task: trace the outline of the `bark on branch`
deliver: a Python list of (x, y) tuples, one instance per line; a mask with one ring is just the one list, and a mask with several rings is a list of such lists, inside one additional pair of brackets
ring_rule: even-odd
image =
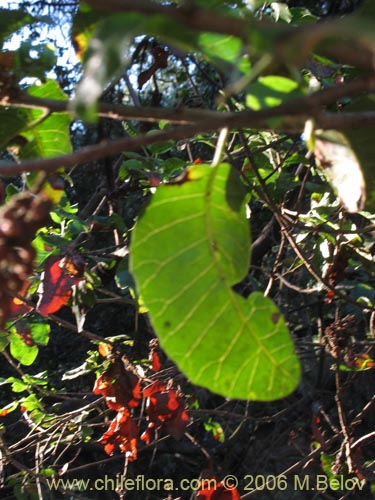
[[(325, 89), (311, 95), (294, 99), (275, 107), (263, 109), (258, 111), (248, 110), (236, 113), (226, 113), (198, 110), (198, 115), (192, 110), (184, 112), (193, 123), (152, 134), (142, 134), (136, 137), (103, 142), (95, 145), (86, 147), (69, 155), (25, 161), (18, 164), (7, 162), (0, 162), (0, 175), (6, 176), (19, 174), (24, 172), (41, 171), (51, 172), (60, 167), (66, 168), (120, 153), (124, 151), (135, 150), (140, 147), (168, 140), (180, 140), (192, 137), (198, 134), (211, 132), (226, 127), (230, 128), (271, 129), (281, 131), (301, 132), (307, 119), (313, 118), (318, 128), (328, 129), (333, 128), (338, 129), (368, 126), (375, 126), (375, 112), (355, 113), (327, 113), (323, 111), (324, 106), (332, 103), (341, 98), (375, 91), (375, 76), (350, 82), (346, 85)], [(153, 121), (163, 119), (176, 120), (181, 110), (166, 110), (150, 108), (126, 107), (125, 113), (129, 119), (129, 110), (134, 119), (144, 119)], [(40, 104), (47, 107), (51, 112), (68, 110), (68, 101), (61, 101), (39, 100)], [(21, 100), (7, 103), (13, 105), (22, 106)], [(31, 105), (33, 99), (29, 98), (27, 105)], [(106, 111), (113, 113), (113, 106)], [(272, 118), (279, 118), (277, 124)]]

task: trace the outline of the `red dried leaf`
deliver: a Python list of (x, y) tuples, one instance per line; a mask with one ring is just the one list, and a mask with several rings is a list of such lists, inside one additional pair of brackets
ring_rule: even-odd
[(123, 360), (118, 358), (114, 358), (109, 366), (96, 381), (93, 390), (94, 394), (99, 394), (105, 397), (108, 408), (118, 411), (121, 411), (125, 408), (138, 406), (141, 395), (140, 381), (137, 375), (132, 371), (126, 368)]
[(177, 440), (182, 438), (184, 434), (190, 418), (184, 408), (184, 403), (182, 399), (176, 391), (172, 389), (168, 389), (164, 384), (159, 381), (155, 381), (155, 382), (143, 390), (144, 396), (148, 398), (146, 408), (149, 420), (159, 428), (164, 427), (169, 434)]
[(101, 438), (100, 441), (104, 446), (105, 451), (108, 455), (112, 455), (116, 449), (119, 448), (121, 452), (125, 454), (130, 461), (137, 459), (137, 441), (139, 433), (139, 429), (138, 427), (130, 415), (128, 409), (123, 409), (120, 413), (119, 411), (111, 423), (108, 429)]
[(161, 367), (160, 358), (157, 352), (153, 351), (151, 351), (150, 354), (151, 367), (153, 371), (159, 371)]
[(101, 342), (98, 347), (98, 350), (101, 355), (101, 356), (106, 357), (111, 353), (112, 348), (111, 344), (106, 344), (108, 343)]
[(152, 439), (154, 435), (154, 432), (155, 424), (151, 422), (148, 424), (148, 428), (144, 431), (140, 437), (140, 439), (146, 443), (146, 444), (150, 444), (151, 440)]
[(150, 68), (142, 72), (138, 75), (138, 89), (141, 90), (144, 84), (151, 79), (157, 69), (158, 69), (156, 65), (154, 63)]
[(150, 80), (157, 70), (160, 68), (162, 69), (167, 68), (168, 64), (168, 52), (161, 47), (157, 46), (153, 48), (152, 47), (151, 51), (154, 61), (152, 65), (146, 70), (140, 73), (138, 77), (138, 89), (142, 89), (143, 85), (149, 80)]
[(334, 299), (335, 293), (333, 290), (328, 290), (326, 295), (325, 302), (329, 304), (332, 303), (333, 299)]
[(50, 256), (45, 263), (43, 280), (42, 281), (42, 291), (37, 308), (39, 313), (45, 316), (55, 313), (68, 302), (72, 294), (72, 287), (80, 282), (83, 274), (84, 266), (84, 260), (79, 256), (66, 256), (62, 258), (59, 256)]
[(158, 173), (157, 174), (153, 172), (152, 172), (147, 175), (150, 187), (157, 187), (161, 184), (162, 180)]
[(168, 52), (163, 49), (162, 47), (158, 46), (151, 48), (151, 53), (154, 59), (155, 64), (160, 68), (167, 68), (168, 64)]
[(197, 500), (240, 500), (240, 494), (236, 488), (232, 489), (226, 489), (222, 483), (217, 483), (216, 487), (209, 488), (198, 491), (197, 496)]

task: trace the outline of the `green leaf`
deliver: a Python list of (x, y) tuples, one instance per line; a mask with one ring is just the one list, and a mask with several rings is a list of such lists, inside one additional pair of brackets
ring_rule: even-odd
[(0, 107), (0, 147), (7, 145), (12, 139), (20, 134), (24, 129), (28, 127), (30, 119), (30, 116), (27, 110), (13, 107), (9, 108), (5, 107)]
[(15, 377), (9, 377), (6, 381), (6, 383), (11, 383), (12, 385), (12, 391), (16, 393), (24, 392), (28, 388), (28, 384)]
[(266, 76), (260, 78), (254, 83), (248, 86), (247, 90), (246, 103), (248, 107), (255, 110), (259, 110), (263, 108), (278, 106), (285, 101), (303, 95), (301, 91), (298, 88), (298, 83), (292, 80), (282, 76)]
[(43, 80), (47, 71), (51, 70), (55, 65), (57, 61), (57, 57), (56, 48), (50, 44), (34, 44), (32, 40), (24, 40), (21, 44), (15, 54), (16, 54), (14, 65), (14, 69), (16, 76), (20, 79), (24, 77), (31, 77), (31, 76), (39, 78)]
[(17, 409), (19, 405), (19, 403), (18, 401), (14, 401), (2, 408), (0, 408), (0, 416), (4, 417), (5, 416)]
[[(40, 120), (42, 120), (30, 129), (22, 134), (28, 142), (20, 151), (20, 158), (27, 158), (48, 157), (66, 154), (69, 154), (72, 150), (70, 138), (70, 125), (71, 119), (69, 113), (64, 112), (51, 114), (47, 118), (43, 119), (43, 112), (39, 109), (33, 109), (29, 110), (30, 123)], [(61, 100), (67, 100), (67, 97), (56, 82), (52, 80), (47, 80), (45, 84), (31, 86), (27, 91), (30, 95), (41, 98)]]
[(26, 366), (32, 365), (36, 358), (38, 354), (38, 347), (34, 345), (30, 346), (26, 344), (18, 334), (12, 331), (10, 335), (10, 352), (12, 356), (16, 359), (22, 364)]
[(20, 399), (20, 402), (24, 408), (28, 411), (30, 411), (42, 409), (42, 406), (40, 402), (34, 393), (33, 393), (25, 397)]
[(30, 329), (33, 340), (36, 344), (44, 346), (47, 345), (49, 340), (50, 326), (45, 320), (46, 319), (39, 316), (35, 316), (30, 319)]
[(1, 331), (0, 334), (0, 352), (1, 352), (6, 348), (9, 343), (9, 335), (7, 332)]
[(235, 63), (238, 59), (241, 53), (242, 44), (239, 38), (232, 36), (213, 33), (202, 33), (199, 35), (198, 42), (200, 48), (207, 56), (215, 61), (217, 59), (232, 63)]
[(47, 371), (44, 371), (32, 376), (28, 374), (24, 374), (23, 381), (28, 384), (33, 385), (47, 386), (48, 384), (48, 375)]
[[(29, 158), (46, 157), (71, 153), (72, 149), (70, 138), (70, 125), (71, 119), (68, 113), (53, 113), (48, 116), (46, 112), (37, 108), (31, 108), (29, 109), (0, 107), (0, 147), (7, 145), (12, 148), (13, 152), (21, 158)], [(36, 97), (60, 100), (67, 100), (67, 97), (56, 82), (52, 80), (47, 80), (44, 84), (34, 85), (27, 89), (28, 94)], [(35, 177), (35, 175), (28, 180)]]
[(235, 293), (231, 287), (243, 279), (247, 273), (250, 257), (250, 239), (249, 222), (246, 218), (246, 192), (236, 173), (229, 165), (223, 164), (213, 168), (203, 165), (190, 167), (186, 172), (185, 181), (160, 187), (134, 229), (131, 252), (131, 268), (140, 294), (150, 312), (150, 318), (163, 348), (192, 382), (230, 398), (271, 400), (285, 396), (295, 389), (299, 381), (300, 367), (284, 320), (272, 301), (256, 291), (247, 300)]

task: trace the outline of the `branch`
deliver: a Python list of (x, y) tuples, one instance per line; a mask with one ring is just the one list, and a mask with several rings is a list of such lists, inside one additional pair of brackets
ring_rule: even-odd
[[(207, 111), (210, 115), (205, 115), (205, 110), (196, 110), (199, 115), (195, 119), (194, 123), (151, 134), (142, 134), (133, 138), (124, 138), (112, 141), (104, 141), (98, 144), (86, 147), (72, 154), (42, 159), (28, 160), (17, 164), (10, 162), (0, 162), (0, 176), (11, 176), (26, 172), (40, 171), (51, 172), (60, 167), (67, 168), (127, 151), (134, 150), (144, 146), (169, 140), (181, 140), (203, 133), (213, 132), (221, 128), (236, 128), (269, 129), (283, 131), (301, 132), (307, 119), (314, 118), (317, 127), (327, 129), (333, 128), (337, 129), (363, 127), (364, 123), (368, 126), (375, 126), (375, 112), (353, 113), (324, 113), (322, 109), (324, 105), (330, 104), (342, 98), (375, 91), (375, 76), (358, 80), (336, 87), (324, 89), (309, 96), (302, 97), (288, 101), (278, 106), (257, 111), (250, 110), (234, 113), (226, 113)], [(171, 117), (180, 114), (180, 109), (171, 110), (157, 110), (160, 117), (163, 113)], [(59, 110), (68, 109), (68, 103), (64, 101), (54, 101)], [(127, 107), (136, 116), (143, 109), (136, 107)], [(149, 116), (154, 116), (155, 108), (148, 108)], [(272, 122), (271, 118), (280, 118), (278, 123)]]
[[(267, 118), (267, 109), (256, 112), (249, 110), (235, 113), (231, 112), (220, 112), (204, 109), (192, 109), (180, 107), (174, 108), (163, 108), (132, 106), (117, 104), (99, 103), (98, 108), (98, 116), (120, 120), (135, 120), (153, 122), (163, 120), (180, 125), (203, 122), (207, 120), (220, 120), (221, 127), (227, 124), (226, 120), (235, 120), (234, 126), (238, 126), (237, 117), (242, 123), (255, 118), (255, 116)], [(375, 75), (355, 80), (343, 85), (325, 88), (310, 95), (292, 100), (273, 108), (269, 117), (280, 116), (288, 114), (298, 115), (307, 112), (316, 113), (320, 107), (334, 103), (341, 99), (375, 92)], [(71, 112), (71, 103), (67, 101), (40, 98), (25, 94), (18, 97), (4, 99), (0, 104), (6, 106), (44, 109), (46, 113), (59, 112)], [(354, 115), (347, 114), (350, 118), (346, 123), (353, 123), (355, 127), (359, 122), (355, 122)], [(340, 117), (348, 116), (344, 113), (327, 115), (331, 121), (334, 116)], [(372, 121), (372, 115), (367, 112), (368, 120)]]
[[(302, 64), (307, 56), (318, 46), (321, 53), (338, 61), (342, 64), (348, 64), (366, 70), (374, 71), (374, 50), (370, 48), (372, 41), (368, 42), (363, 37), (363, 33), (350, 29), (350, 19), (338, 19), (297, 27), (289, 25), (278, 25), (266, 18), (259, 20), (251, 16), (239, 18), (228, 15), (224, 16), (213, 11), (196, 6), (194, 2), (187, 1), (178, 6), (170, 5), (164, 5), (148, 0), (85, 0), (95, 9), (111, 13), (118, 12), (136, 12), (148, 16), (164, 16), (194, 31), (209, 32), (232, 35), (248, 44), (254, 34), (258, 33), (265, 39), (271, 40), (271, 46), (267, 52), (273, 54), (275, 62), (287, 61)], [(333, 36), (335, 41), (330, 40)], [(326, 41), (330, 42), (322, 45)]]
[(87, 3), (96, 9), (113, 13), (118, 12), (137, 12), (148, 16), (155, 15), (164, 15), (177, 22), (182, 24), (195, 31), (209, 31), (224, 34), (231, 34), (240, 38), (245, 41), (248, 37), (249, 27), (247, 20), (236, 17), (223, 16), (212, 11), (201, 8), (195, 6), (193, 2), (186, 2), (186, 6), (182, 5), (177, 8), (171, 5), (164, 5), (146, 0), (87, 0)]
[[(198, 122), (202, 120), (211, 118), (215, 120), (219, 112), (202, 109), (192, 109), (180, 107), (167, 109), (168, 108), (145, 107), (117, 104), (99, 103), (98, 108), (98, 116), (118, 120), (136, 120), (150, 122), (158, 122), (162, 120), (181, 125)], [(23, 94), (15, 98), (10, 98), (0, 104), (7, 106), (25, 108), (42, 109), (49, 113), (56, 112), (69, 112), (73, 118), (73, 113), (70, 108), (72, 104), (68, 101), (56, 100), (35, 97), (27, 94)], [(220, 113), (221, 116), (230, 115), (233, 113)]]

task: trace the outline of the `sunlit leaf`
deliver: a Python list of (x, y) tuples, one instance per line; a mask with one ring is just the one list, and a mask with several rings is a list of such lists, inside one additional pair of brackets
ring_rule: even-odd
[(214, 60), (223, 60), (227, 62), (235, 63), (238, 59), (241, 53), (242, 44), (240, 40), (234, 36), (215, 34), (217, 33), (201, 33), (198, 39), (198, 43), (202, 51), (210, 58)]
[(270, 7), (272, 8), (274, 20), (277, 22), (277, 21), (281, 20), (288, 23), (292, 20), (292, 15), (288, 6), (288, 5), (285, 4), (281, 2), (271, 2)]
[(246, 300), (233, 291), (232, 286), (241, 281), (247, 272), (250, 258), (250, 244), (249, 223), (246, 217), (246, 193), (237, 175), (229, 165), (223, 164), (213, 169), (204, 164), (188, 168), (184, 181), (177, 184), (161, 186), (133, 231), (131, 254), (131, 267), (141, 296), (150, 312), (150, 319), (165, 351), (194, 383), (231, 398), (269, 400), (285, 396), (295, 389), (299, 380), (300, 368), (285, 322), (274, 303), (259, 293), (254, 293)]
[(12, 402), (0, 409), (0, 417), (4, 417), (6, 416), (13, 411), (18, 408), (19, 404), (18, 401), (14, 401)]
[[(366, 208), (371, 211), (375, 208), (375, 143), (374, 139), (375, 135), (375, 127), (365, 127), (358, 127), (345, 130), (345, 136), (359, 161), (365, 179), (366, 189)], [(367, 96), (356, 100), (344, 107), (346, 111), (351, 113), (366, 112), (375, 113), (375, 100), (374, 96)]]
[[(20, 158), (31, 158), (55, 156), (70, 153), (72, 149), (70, 138), (70, 125), (71, 119), (68, 113), (64, 112), (56, 112), (51, 114), (29, 130), (22, 134), (28, 142), (20, 151)], [(33, 96), (41, 98), (61, 100), (67, 100), (67, 96), (60, 88), (57, 82), (52, 80), (48, 80), (43, 84), (35, 85), (28, 88), (27, 93)], [(28, 110), (30, 123), (36, 122), (44, 117), (44, 113), (39, 109)]]
[(337, 193), (344, 207), (350, 212), (356, 212), (363, 208), (365, 199), (365, 184), (359, 160), (347, 139), (343, 134), (336, 131), (326, 131), (316, 135), (314, 152), (320, 166)]
[(32, 364), (35, 360), (38, 354), (38, 347), (33, 343), (31, 346), (25, 339), (29, 339), (30, 332), (26, 330), (20, 333), (14, 330), (10, 334), (10, 352), (12, 356), (16, 359), (22, 364), (28, 366)]
[(298, 82), (282, 76), (264, 76), (266, 77), (261, 77), (254, 83), (248, 86), (247, 89), (246, 103), (248, 107), (255, 110), (259, 110), (263, 108), (272, 107), (279, 105), (285, 101), (303, 95), (298, 86)]

